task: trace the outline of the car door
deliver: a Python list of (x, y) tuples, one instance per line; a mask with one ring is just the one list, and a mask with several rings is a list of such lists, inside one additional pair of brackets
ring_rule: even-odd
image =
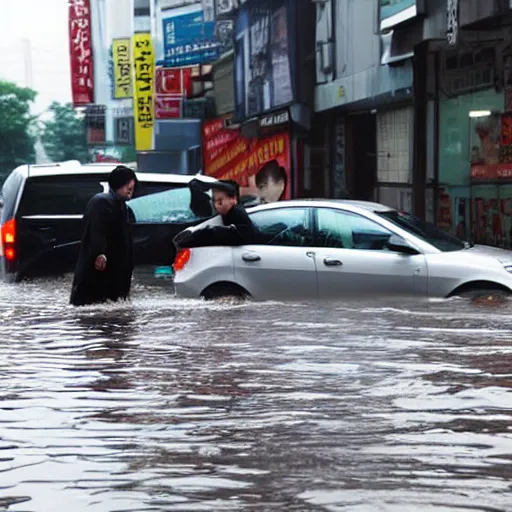
[(186, 186), (180, 186), (165, 191), (138, 197), (129, 201), (128, 205), (134, 214), (133, 227), (133, 237), (134, 259), (136, 265), (172, 265), (175, 257), (175, 248), (173, 242), (174, 237), (180, 232), (187, 228), (198, 224), (204, 220), (193, 212), (190, 207), (191, 199), (190, 189)]
[(318, 280), (318, 294), (320, 298), (331, 298), (362, 295), (371, 297), (397, 295), (409, 296), (414, 295), (428, 295), (428, 280), (426, 260), (423, 254), (410, 255), (391, 251), (387, 247), (387, 241), (393, 233), (373, 220), (356, 213), (332, 208), (317, 208), (315, 212), (315, 258)]
[(275, 208), (254, 213), (249, 216), (262, 235), (262, 243), (233, 248), (233, 259), (236, 282), (245, 288), (257, 300), (311, 299), (317, 297), (317, 281), (314, 257), (311, 247), (312, 239), (310, 208)]

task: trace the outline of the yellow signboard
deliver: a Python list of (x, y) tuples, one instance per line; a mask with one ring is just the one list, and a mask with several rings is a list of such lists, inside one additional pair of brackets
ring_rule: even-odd
[(132, 39), (134, 79), (133, 78), (134, 90), (135, 138), (137, 151), (146, 151), (152, 149), (152, 141), (154, 122), (154, 107), (153, 102), (155, 58), (153, 45), (150, 33), (139, 33), (134, 35)]
[(114, 99), (132, 98), (133, 93), (132, 88), (132, 80), (130, 39), (114, 39), (112, 45), (113, 68), (114, 84)]

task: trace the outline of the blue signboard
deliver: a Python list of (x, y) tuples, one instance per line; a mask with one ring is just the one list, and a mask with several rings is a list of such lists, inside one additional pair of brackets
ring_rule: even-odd
[(416, 5), (416, 0), (380, 0), (381, 10), (381, 20), (388, 18), (397, 14), (407, 9)]
[(163, 29), (165, 65), (171, 67), (197, 65), (212, 62), (218, 58), (218, 44), (215, 37), (215, 22), (204, 22), (203, 11), (200, 10), (189, 13), (172, 16), (163, 19)]

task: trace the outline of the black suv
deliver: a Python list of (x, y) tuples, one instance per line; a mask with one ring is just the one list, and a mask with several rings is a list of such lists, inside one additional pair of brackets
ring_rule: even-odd
[[(60, 164), (23, 166), (13, 171), (4, 182), (0, 196), (0, 272), (5, 280), (20, 281), (26, 277), (66, 273), (72, 271), (78, 256), (82, 227), (82, 218), (87, 204), (92, 196), (108, 189), (108, 176), (115, 166), (111, 164), (80, 165), (77, 161)], [(190, 207), (191, 195), (188, 185), (193, 176), (161, 174), (137, 173), (139, 184), (133, 199), (128, 203), (135, 215), (134, 234), (134, 256), (136, 265), (172, 265), (175, 255), (175, 249), (172, 240), (177, 233), (204, 220), (193, 213)], [(204, 180), (215, 181), (202, 176)]]

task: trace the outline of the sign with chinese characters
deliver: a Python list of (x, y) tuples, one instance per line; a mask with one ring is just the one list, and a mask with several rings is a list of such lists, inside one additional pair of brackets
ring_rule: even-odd
[(131, 98), (133, 94), (132, 87), (132, 77), (131, 60), (130, 39), (117, 39), (113, 41), (112, 48), (113, 67), (114, 89), (114, 99), (118, 99)]
[(458, 36), (458, 32), (459, 6), (459, 0), (447, 0), (447, 40), (450, 45), (455, 45), (457, 42)]
[(89, 0), (69, 0), (69, 27), (72, 100), (74, 106), (83, 106), (94, 102), (93, 67), (90, 6)]
[(154, 91), (154, 72), (155, 58), (153, 44), (150, 33), (136, 33), (132, 39), (132, 46), (134, 66), (134, 101), (135, 133), (136, 151), (146, 151), (152, 149), (152, 141), (154, 122), (153, 91)]
[(267, 137), (248, 139), (242, 137), (239, 129), (226, 129), (226, 118), (219, 118), (206, 121), (203, 125), (203, 144), (204, 174), (220, 179), (233, 179), (239, 184), (241, 196), (251, 196), (258, 197), (265, 202), (273, 202), (284, 199), (290, 199), (290, 176), (291, 172), (290, 147), (290, 138), (287, 130)]
[(163, 40), (165, 65), (169, 67), (185, 66), (208, 63), (214, 61), (218, 58), (218, 45), (215, 38), (215, 21), (205, 21), (201, 3), (193, 10), (187, 13), (172, 15), (163, 19)]

